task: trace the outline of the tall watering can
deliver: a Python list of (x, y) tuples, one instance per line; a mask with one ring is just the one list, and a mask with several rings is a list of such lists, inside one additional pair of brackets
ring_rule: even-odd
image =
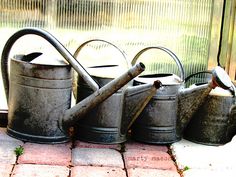
[[(127, 137), (127, 132), (130, 127), (135, 120), (148, 102), (156, 92), (157, 88), (161, 86), (160, 82), (156, 81), (153, 83), (134, 87), (132, 82), (132, 80), (106, 100), (97, 106), (91, 111), (84, 116), (84, 118), (78, 121), (77, 128), (78, 136), (75, 136), (80, 140), (94, 143), (111, 144), (120, 143), (126, 141)], [(101, 85), (107, 84), (113, 80), (117, 77), (116, 71), (123, 69), (118, 65), (100, 65), (98, 66), (88, 67), (87, 69), (90, 74), (96, 82), (97, 82)], [(79, 77), (78, 81), (77, 94), (77, 102), (79, 102), (91, 94), (92, 94), (92, 89), (89, 89), (88, 85), (81, 79)], [(79, 46), (74, 55), (75, 58), (80, 58), (79, 54), (82, 48), (87, 44), (91, 42), (98, 41), (107, 43), (118, 49), (125, 61), (127, 61), (123, 52), (117, 47), (113, 44), (103, 40), (99, 40), (90, 40), (86, 42)], [(129, 68), (129, 63), (127, 62), (127, 68)]]
[[(12, 136), (23, 140), (41, 143), (57, 143), (64, 142), (69, 140), (68, 130), (73, 125), (90, 110), (110, 96), (120, 88), (131, 80), (143, 71), (146, 67), (141, 63), (140, 63), (130, 69), (118, 78), (100, 88), (100, 87), (80, 64), (63, 46), (60, 42), (47, 32), (43, 30), (35, 28), (25, 28), (12, 35), (5, 44), (2, 55), (1, 66), (5, 90), (7, 97), (9, 110), (8, 119), (7, 133)], [(28, 34), (32, 34), (37, 35), (45, 39), (56, 48), (59, 53), (65, 58), (70, 65), (66, 64), (41, 64), (34, 62), (43, 53), (34, 53), (27, 55), (16, 55), (10, 62), (10, 77), (8, 77), (8, 59), (10, 50), (17, 39)], [(94, 91), (91, 95), (71, 108), (71, 95), (72, 87), (71, 66), (75, 69), (84, 80)]]
[[(207, 97), (206, 101), (199, 107), (198, 111), (196, 111), (184, 132), (184, 137), (189, 140), (197, 143), (209, 145), (222, 145), (229, 142), (236, 133), (236, 96), (235, 87), (232, 82), (232, 89), (224, 90), (217, 87), (211, 91)], [(195, 87), (197, 85), (202, 83), (198, 83), (191, 86), (191, 87)], [(199, 72), (193, 75), (195, 75), (207, 72)], [(192, 74), (188, 79), (193, 76)], [(228, 80), (230, 78), (224, 78)]]
[(217, 86), (220, 86), (226, 88), (230, 87), (229, 82), (223, 80), (226, 75), (227, 75), (221, 68), (217, 67), (213, 70), (213, 75), (212, 80), (208, 83), (204, 85), (193, 88), (184, 89), (184, 70), (182, 65), (180, 61), (176, 55), (170, 50), (166, 48), (162, 47), (147, 47), (137, 53), (132, 62), (134, 65), (138, 59), (145, 51), (153, 49), (157, 49), (167, 53), (176, 63), (180, 72), (180, 77), (177, 76), (171, 73), (157, 74), (142, 75), (137, 77), (134, 82), (136, 84), (140, 84), (152, 82), (154, 80), (161, 80), (162, 86), (157, 93), (156, 93), (140, 115), (132, 127), (132, 137), (137, 140), (148, 143), (159, 144), (167, 144), (175, 142), (181, 139), (183, 131), (186, 126), (189, 122), (191, 118), (194, 113), (205, 100), (210, 91)]

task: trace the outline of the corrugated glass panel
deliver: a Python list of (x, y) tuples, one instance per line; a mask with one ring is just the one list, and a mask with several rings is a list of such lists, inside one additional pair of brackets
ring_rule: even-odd
[[(144, 47), (151, 46), (163, 46), (169, 48), (179, 57), (185, 68), (187, 75), (198, 71), (207, 69), (210, 39), (213, 0), (113, 0), (13, 0), (0, 0), (0, 30), (1, 34), (0, 41), (0, 52), (7, 39), (18, 29), (27, 26), (40, 27), (49, 31), (53, 34), (73, 53), (78, 46), (83, 42), (89, 39), (97, 38), (109, 41), (117, 45), (126, 52), (128, 60), (131, 61), (135, 54)], [(147, 73), (172, 72), (178, 74), (178, 70), (174, 62), (163, 52), (153, 50), (147, 52), (139, 58), (147, 65)], [(108, 44), (90, 44), (90, 45), (80, 57), (81, 62), (94, 58), (96, 62), (110, 57), (118, 62), (122, 59), (119, 54), (115, 54)], [(28, 53), (34, 45), (37, 50), (52, 50), (41, 40), (30, 37), (31, 41), (29, 46), (29, 37), (24, 44), (22, 43), (20, 49), (15, 50)], [(99, 58), (96, 54), (103, 52)], [(90, 50), (93, 45), (97, 47), (92, 47), (94, 51)]]

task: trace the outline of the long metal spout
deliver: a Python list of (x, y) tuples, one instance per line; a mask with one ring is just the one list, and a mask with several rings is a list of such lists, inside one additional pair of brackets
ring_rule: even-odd
[(41, 29), (35, 28), (25, 28), (23, 29), (18, 31), (9, 38), (5, 45), (3, 49), (1, 61), (1, 68), (5, 91), (7, 98), (7, 102), (8, 100), (9, 91), (8, 64), (8, 60), (10, 51), (14, 43), (22, 36), (30, 34), (37, 35), (45, 39), (51, 44), (52, 44), (59, 53), (67, 60), (80, 75), (91, 88), (95, 91), (99, 89), (99, 88), (98, 84), (97, 84), (83, 67), (70, 53), (56, 38), (49, 33)]
[(65, 111), (65, 113), (63, 117), (59, 120), (59, 124), (62, 130), (63, 130), (67, 133), (68, 128), (70, 127), (77, 121), (81, 118), (90, 110), (106, 99), (121, 88), (123, 86), (131, 80), (142, 72), (143, 72), (145, 68), (144, 64), (140, 63), (137, 64), (131, 68), (125, 73), (119, 77), (113, 80), (92, 94), (86, 98), (70, 109)]
[(177, 121), (176, 125), (177, 131), (177, 137), (181, 137), (184, 130), (190, 121), (193, 115), (198, 109), (205, 101), (208, 95), (214, 87), (212, 82), (208, 82), (210, 83), (199, 86), (194, 87), (196, 88), (192, 88), (182, 89), (179, 93), (177, 99), (177, 103), (178, 107), (177, 112)]
[(154, 95), (156, 94), (157, 90), (158, 89), (162, 86), (161, 82), (159, 80), (155, 80), (153, 84), (144, 84), (131, 87), (128, 87), (125, 93), (124, 94), (124, 104), (122, 114), (122, 118), (120, 134), (125, 135), (129, 129), (138, 117), (145, 107), (149, 102)]

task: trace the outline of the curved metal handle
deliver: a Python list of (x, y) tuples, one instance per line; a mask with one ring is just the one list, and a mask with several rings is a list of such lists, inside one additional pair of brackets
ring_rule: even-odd
[(156, 47), (148, 47), (143, 49), (136, 54), (131, 63), (133, 65), (135, 64), (138, 59), (142, 54), (148, 50), (152, 49), (156, 49), (161, 50), (165, 52), (173, 59), (174, 59), (174, 60), (177, 65), (180, 72), (180, 77), (182, 80), (183, 82), (184, 80), (185, 75), (182, 63), (180, 61), (176, 55), (170, 50), (164, 47), (158, 46), (154, 46)]
[(25, 35), (32, 34), (37, 35), (45, 39), (56, 48), (59, 53), (66, 59), (81, 76), (94, 91), (99, 89), (98, 85), (92, 78), (89, 74), (83, 67), (70, 53), (56, 38), (49, 33), (41, 29), (35, 28), (25, 28), (20, 30), (11, 36), (6, 43), (3, 49), (1, 63), (1, 67), (3, 80), (5, 92), (7, 97), (7, 101), (8, 101), (9, 89), (8, 67), (8, 60), (10, 51), (14, 43), (21, 37)]
[(205, 74), (203, 73), (208, 74), (212, 74), (212, 72), (207, 70), (208, 71), (203, 71), (197, 72), (186, 77), (184, 80), (185, 83), (189, 81), (193, 76), (200, 74)]
[[(103, 42), (108, 44), (112, 46), (118, 50), (121, 54), (125, 60), (127, 65), (127, 69), (131, 68), (130, 67), (130, 65), (126, 58), (125, 53), (124, 51), (123, 51), (115, 45), (112, 43), (105, 40), (99, 39), (93, 39), (89, 40), (81, 44), (76, 50), (73, 56), (74, 56), (74, 57), (76, 60), (79, 54), (83, 47), (84, 48), (88, 43), (95, 42)], [(73, 73), (73, 94), (76, 99), (77, 97), (77, 89), (78, 75), (75, 73)]]
[(128, 68), (130, 68), (129, 64), (130, 65), (126, 58), (125, 53), (124, 51), (123, 51), (115, 45), (112, 43), (105, 40), (99, 39), (92, 39), (90, 40), (89, 40), (81, 44), (76, 50), (73, 56), (75, 57), (73, 58), (77, 58), (79, 54), (79, 53), (82, 49), (83, 47), (89, 43), (94, 42), (103, 42), (108, 44), (114, 47), (115, 48), (121, 53), (127, 64)]

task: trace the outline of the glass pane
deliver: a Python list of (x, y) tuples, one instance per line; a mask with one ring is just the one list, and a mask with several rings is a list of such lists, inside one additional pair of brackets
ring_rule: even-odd
[[(116, 45), (127, 54), (127, 61), (131, 62), (136, 53), (145, 47), (152, 46), (163, 46), (172, 50), (179, 58), (183, 64), (187, 75), (207, 69), (209, 50), (211, 27), (212, 12), (213, 6), (212, 0), (125, 0), (84, 0), (80, 1), (76, 0), (0, 0), (0, 29), (1, 35), (0, 53), (6, 41), (14, 32), (23, 27), (31, 26), (43, 28), (49, 31), (61, 41), (72, 54), (79, 45), (87, 40), (96, 38), (106, 40)], [(115, 51), (114, 47), (104, 43), (95, 42), (90, 44), (84, 49), (78, 59), (83, 64), (87, 64), (87, 61), (94, 62), (95, 65), (105, 60), (105, 64), (109, 58), (113, 61), (122, 65), (126, 63), (119, 52)], [(147, 69), (144, 73), (172, 73), (179, 74), (178, 68), (172, 59), (163, 52), (155, 50), (151, 50), (144, 53), (139, 59), (146, 65)], [(12, 53), (27, 53), (36, 50), (46, 51), (52, 53), (56, 52), (44, 41), (34, 36), (29, 36), (19, 41), (19, 44), (14, 47)]]

